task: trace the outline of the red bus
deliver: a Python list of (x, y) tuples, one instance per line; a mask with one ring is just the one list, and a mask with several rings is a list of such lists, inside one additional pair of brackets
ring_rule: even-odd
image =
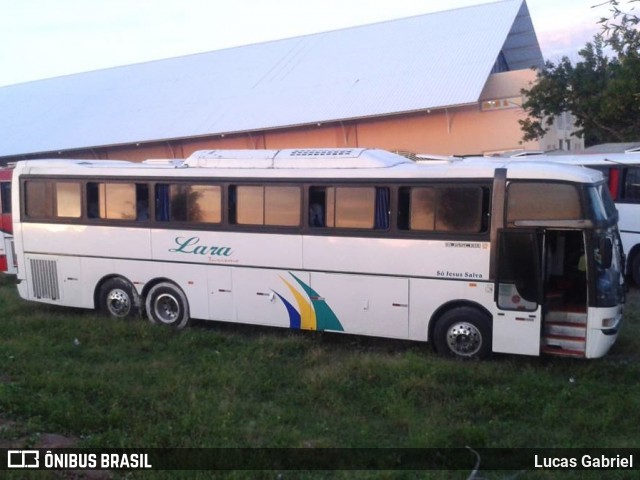
[(4, 167), (0, 167), (0, 271), (5, 273), (16, 274), (16, 267), (13, 243), (13, 230), (11, 210), (11, 183), (13, 168)]

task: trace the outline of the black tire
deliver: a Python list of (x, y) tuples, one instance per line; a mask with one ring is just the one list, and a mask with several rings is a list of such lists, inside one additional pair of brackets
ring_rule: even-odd
[(490, 319), (486, 314), (477, 309), (470, 307), (459, 307), (444, 313), (437, 321), (434, 331), (434, 342), (436, 351), (440, 354), (466, 359), (480, 359), (487, 358), (492, 350), (492, 339)]
[(149, 321), (154, 324), (168, 326), (178, 330), (184, 328), (188, 325), (190, 318), (188, 302), (186, 297), (182, 290), (171, 282), (161, 282), (151, 288), (146, 297), (145, 307)]
[(131, 283), (124, 278), (119, 277), (112, 278), (104, 282), (100, 288), (98, 294), (98, 307), (100, 312), (111, 318), (123, 318), (130, 319), (138, 316), (140, 312), (140, 297)]

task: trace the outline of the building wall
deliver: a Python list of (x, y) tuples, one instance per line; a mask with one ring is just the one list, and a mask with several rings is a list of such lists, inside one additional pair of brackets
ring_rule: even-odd
[[(535, 80), (535, 73), (532, 69), (495, 74), (490, 76), (477, 104), (375, 118), (352, 120), (236, 134), (214, 135), (207, 137), (93, 148), (73, 151), (54, 152), (53, 156), (73, 158), (120, 159), (138, 161), (150, 158), (185, 158), (196, 150), (211, 149), (282, 149), (286, 148), (353, 147), (382, 148), (386, 150), (428, 154), (449, 155), (480, 154), (522, 149), (548, 149), (549, 141), (557, 146), (557, 134), (552, 132), (549, 139), (536, 142), (521, 143), (522, 134), (518, 120), (525, 118), (520, 91)], [(28, 158), (51, 157), (53, 154), (37, 154)], [(27, 158), (23, 156), (9, 161)]]
[[(299, 127), (272, 131), (208, 137), (170, 141), (57, 152), (53, 156), (64, 158), (119, 159), (140, 161), (151, 158), (185, 158), (196, 150), (213, 149), (280, 149), (287, 148), (356, 147), (379, 148), (387, 150), (445, 155), (480, 154), (488, 152), (526, 148), (537, 149), (537, 144), (519, 144), (522, 134), (516, 121), (524, 115), (517, 108), (493, 112), (481, 112), (478, 105), (458, 108), (342, 123)], [(51, 154), (29, 156), (35, 158), (51, 157)]]
[(575, 118), (570, 112), (564, 112), (554, 120), (551, 130), (545, 137), (542, 143), (541, 149), (548, 151), (558, 150), (567, 151), (581, 151), (585, 149), (584, 138), (580, 138), (574, 135), (575, 129)]
[(488, 152), (526, 148), (538, 148), (534, 145), (520, 143), (522, 135), (517, 120), (524, 117), (522, 110), (517, 108), (486, 112), (481, 111), (478, 105), (428, 112), (398, 118), (364, 122), (358, 126), (358, 138), (360, 146), (369, 146), (387, 149), (443, 155), (451, 155), (480, 154)]

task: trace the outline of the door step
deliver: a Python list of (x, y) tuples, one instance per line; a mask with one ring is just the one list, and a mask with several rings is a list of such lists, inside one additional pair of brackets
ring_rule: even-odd
[(550, 355), (574, 357), (584, 358), (586, 354), (586, 336), (587, 316), (586, 312), (572, 311), (551, 311), (545, 317), (541, 347), (541, 352)]
[(578, 351), (570, 350), (548, 346), (543, 346), (541, 350), (543, 354), (554, 356), (559, 356), (577, 358), (585, 358), (585, 351)]
[(558, 336), (574, 338), (584, 338), (586, 330), (584, 325), (570, 322), (545, 322), (544, 332), (545, 338), (549, 336)]
[(561, 322), (578, 324), (586, 326), (587, 322), (587, 312), (565, 311), (549, 311), (545, 316), (545, 323), (554, 323)]
[(585, 351), (586, 343), (586, 337), (579, 337), (559, 335), (545, 335), (543, 344), (550, 347), (563, 349), (575, 351)]

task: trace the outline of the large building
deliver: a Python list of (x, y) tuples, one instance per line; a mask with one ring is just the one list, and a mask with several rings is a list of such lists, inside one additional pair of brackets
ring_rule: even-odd
[(498, 2), (335, 31), (13, 85), (0, 88), (0, 162), (49, 157), (141, 159), (186, 157), (195, 150), (225, 148), (377, 147), (393, 151), (439, 154), (476, 154), (518, 149), (546, 149), (545, 141), (523, 144), (518, 120), (524, 117), (521, 90), (530, 86), (543, 59), (525, 0), (504, 0)]

